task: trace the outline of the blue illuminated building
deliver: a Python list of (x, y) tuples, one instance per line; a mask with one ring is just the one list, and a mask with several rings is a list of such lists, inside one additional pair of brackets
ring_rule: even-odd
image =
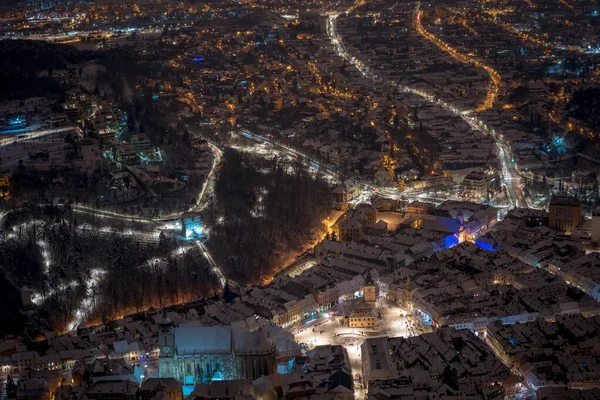
[(15, 128), (20, 127), (25, 125), (26, 124), (26, 120), (24, 116), (20, 115), (16, 115), (16, 116), (9, 117), (7, 120), (7, 126)]
[(417, 317), (424, 323), (429, 326), (433, 326), (436, 325), (435, 323), (429, 314), (419, 309), (417, 311)]
[(161, 151), (158, 149), (154, 149), (154, 151), (146, 153), (141, 152), (137, 154), (140, 159), (142, 166), (146, 166), (150, 164), (157, 164), (162, 163), (163, 160)]
[(558, 154), (562, 154), (566, 153), (567, 149), (565, 138), (560, 136), (554, 136), (552, 142), (552, 143), (556, 148)]
[(416, 218), (410, 222), (411, 227), (417, 229), (425, 229), (440, 234), (440, 239), (434, 243), (435, 251), (438, 251), (456, 246), (465, 240), (465, 228), (464, 217), (460, 209), (456, 218), (451, 217), (437, 216), (434, 218), (428, 219)]
[(478, 240), (474, 242), (477, 246), (485, 250), (493, 252), (496, 252), (496, 250), (491, 244), (484, 242), (478, 241)]
[(455, 246), (459, 244), (459, 239), (455, 234), (446, 236), (444, 248), (447, 249), (451, 247)]
[(14, 115), (6, 118), (0, 119), (0, 130), (4, 134), (11, 134), (9, 133), (15, 134), (20, 133), (26, 130), (27, 124), (26, 117), (23, 115)]
[(108, 160), (113, 161), (115, 160), (114, 153), (112, 150), (107, 150), (103, 152), (103, 157)]
[(189, 385), (183, 385), (183, 394), (184, 398), (188, 397), (193, 391), (195, 386), (196, 385), (193, 384)]
[(184, 213), (181, 217), (182, 235), (181, 235), (184, 240), (196, 240), (204, 238), (204, 233), (203, 226), (200, 220), (200, 215), (196, 213)]

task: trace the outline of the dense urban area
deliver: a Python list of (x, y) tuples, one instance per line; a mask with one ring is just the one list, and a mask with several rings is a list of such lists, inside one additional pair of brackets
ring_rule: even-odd
[(125, 0), (0, 0), (0, 400), (193, 400), (214, 399), (435, 400), (600, 399), (600, 2), (594, 0)]

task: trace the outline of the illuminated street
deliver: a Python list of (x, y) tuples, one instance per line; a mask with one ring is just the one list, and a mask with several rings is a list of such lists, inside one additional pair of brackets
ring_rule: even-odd
[(491, 108), (494, 104), (499, 92), (501, 83), (501, 78), (498, 72), (489, 66), (478, 60), (467, 56), (459, 52), (446, 43), (429, 32), (425, 30), (422, 24), (422, 12), (420, 9), (421, 5), (418, 1), (415, 11), (415, 28), (418, 33), (428, 40), (432, 42), (442, 50), (446, 52), (459, 61), (465, 63), (470, 63), (485, 70), (488, 74), (491, 80), (485, 100), (476, 111), (483, 111)]
[[(392, 81), (386, 83), (395, 87), (405, 92), (417, 95), (440, 106), (445, 110), (450, 112), (466, 121), (473, 129), (481, 132), (492, 137), (500, 148), (507, 146), (500, 135), (493, 130), (489, 130), (484, 122), (469, 114), (442, 100), (434, 98), (432, 95), (422, 90), (401, 85)], [(327, 31), (331, 41), (339, 56), (352, 63), (360, 72), (364, 76), (376, 82), (382, 81), (369, 67), (347, 52), (344, 47), (342, 39), (337, 33), (336, 23), (341, 14), (337, 13), (329, 15), (327, 25)], [(507, 194), (511, 203), (518, 207), (524, 206), (523, 197), (520, 191), (520, 179), (516, 173), (511, 163), (507, 163), (507, 152), (502, 152), (498, 154), (499, 162), (503, 165), (504, 180), (504, 184), (508, 187)], [(500, 80), (499, 76), (491, 68), (489, 72), (492, 77), (493, 83), (490, 89), (492, 95), (488, 97), (488, 102), (493, 101), (497, 89), (496, 78), (499, 85)], [(420, 15), (417, 8), (416, 19), (420, 20)], [(491, 106), (491, 103), (486, 105), (486, 107)]]

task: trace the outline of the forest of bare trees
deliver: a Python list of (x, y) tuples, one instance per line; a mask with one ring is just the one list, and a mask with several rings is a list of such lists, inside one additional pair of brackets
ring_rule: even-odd
[[(12, 290), (0, 294), (3, 298), (5, 293), (17, 293), (24, 287), (30, 288), (40, 304), (35, 310), (35, 315), (29, 319), (35, 329), (44, 328), (62, 331), (75, 321), (85, 319), (89, 321), (105, 321), (124, 314), (146, 309), (151, 306), (168, 305), (212, 295), (219, 284), (211, 273), (200, 252), (196, 247), (180, 248), (176, 240), (161, 234), (158, 240), (149, 240), (143, 231), (136, 230), (126, 234), (133, 227), (120, 219), (112, 222), (117, 233), (108, 231), (111, 221), (106, 219), (98, 220), (77, 214), (65, 207), (31, 207), (31, 208), (5, 219), (2, 232), (10, 232), (1, 238), (0, 253), (0, 285), (7, 286)], [(2, 303), (18, 307), (17, 301), (1, 298)], [(22, 320), (14, 316), (16, 326), (10, 331), (18, 331)], [(132, 229), (143, 229), (137, 225)]]
[(272, 275), (292, 253), (304, 250), (309, 242), (324, 229), (322, 222), (326, 217), (331, 206), (328, 184), (323, 179), (310, 173), (305, 165), (299, 162), (290, 163), (275, 159), (269, 160), (229, 149), (224, 152), (224, 160), (215, 187), (215, 203), (209, 213), (208, 219), (214, 221), (211, 225), (211, 235), (208, 244), (225, 270), (225, 274), (242, 283), (261, 283), (266, 278)]

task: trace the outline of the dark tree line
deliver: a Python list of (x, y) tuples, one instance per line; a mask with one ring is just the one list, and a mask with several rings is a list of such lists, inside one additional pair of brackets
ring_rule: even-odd
[(292, 253), (303, 250), (315, 237), (331, 206), (328, 186), (324, 180), (311, 175), (302, 163), (288, 163), (278, 160), (266, 160), (228, 149), (224, 154), (224, 161), (215, 186), (216, 203), (212, 209), (212, 214), (209, 219), (215, 221), (211, 226), (211, 237), (208, 243), (215, 251), (217, 257), (226, 270), (226, 275), (237, 281), (244, 283), (256, 283), (273, 274)]
[(600, 118), (598, 112), (600, 109), (600, 88), (586, 88), (588, 89), (578, 90), (574, 92), (573, 97), (567, 108), (569, 115), (583, 121), (592, 128), (596, 128), (600, 126)]
[(23, 314), (21, 314), (20, 310), (22, 306), (19, 290), (14, 287), (6, 276), (4, 272), (0, 270), (0, 302), (2, 305), (0, 308), (0, 330), (0, 337), (11, 334), (18, 334), (22, 332), (25, 321)]
[[(56, 70), (65, 69), (70, 65), (77, 65), (93, 58), (93, 52), (80, 51), (71, 46), (57, 45), (41, 41), (19, 40), (2, 40), (0, 44), (0, 85), (2, 89), (0, 97), (13, 99), (34, 96), (62, 96), (68, 85), (61, 79), (53, 75)], [(38, 73), (44, 71), (48, 73), (39, 78)]]

